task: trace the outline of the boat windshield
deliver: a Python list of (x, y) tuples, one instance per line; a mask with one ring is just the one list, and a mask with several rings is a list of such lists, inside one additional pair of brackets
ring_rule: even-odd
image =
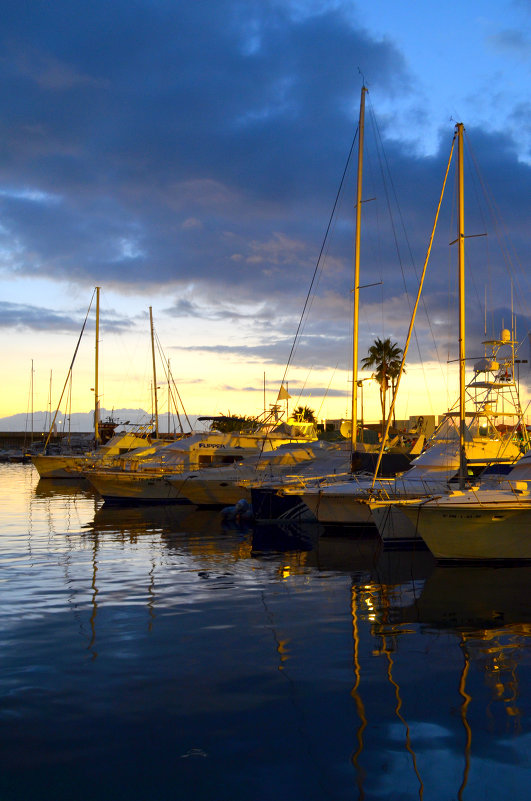
[(473, 438), (487, 438), (491, 440), (497, 440), (501, 439), (500, 433), (492, 422), (491, 419), (486, 416), (475, 416), (468, 426), (468, 431)]
[[(485, 415), (474, 415), (467, 425), (466, 436), (466, 440), (479, 439), (499, 440), (504, 439), (490, 418)], [(459, 417), (452, 415), (445, 418), (432, 436), (432, 442), (455, 442), (459, 441)]]

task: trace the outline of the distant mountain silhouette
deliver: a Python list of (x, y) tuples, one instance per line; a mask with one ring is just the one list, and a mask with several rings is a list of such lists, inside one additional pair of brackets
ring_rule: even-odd
[[(33, 422), (30, 414), (22, 413), (0, 418), (0, 431), (19, 431), (48, 432), (51, 424), (49, 412), (35, 411), (33, 415)], [(67, 415), (59, 413), (56, 420), (56, 428), (58, 432), (64, 431), (81, 432), (92, 432), (94, 424), (94, 411), (83, 413), (72, 413), (69, 420)], [(149, 425), (152, 416), (142, 409), (120, 409), (108, 410), (101, 408), (99, 418), (103, 421), (110, 419), (122, 424), (129, 422), (132, 425)], [(159, 415), (159, 429), (162, 433), (167, 431), (167, 415)], [(180, 431), (178, 420), (175, 417), (171, 422), (170, 429)], [(181, 422), (185, 432), (189, 429), (185, 418), (181, 415)], [(196, 426), (197, 416), (189, 416), (191, 426)], [(55, 414), (55, 410), (52, 414), (52, 421)]]

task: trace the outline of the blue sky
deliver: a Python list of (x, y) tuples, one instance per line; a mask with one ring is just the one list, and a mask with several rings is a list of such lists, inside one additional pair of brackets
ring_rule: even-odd
[[(278, 390), (357, 123), (362, 73), (369, 89), (366, 196), (378, 199), (364, 207), (361, 271), (379, 286), (362, 293), (360, 357), (376, 336), (390, 336), (402, 345), (410, 313), (405, 291), (415, 292), (456, 120), (462, 121), (483, 181), (492, 194), (513, 254), (510, 270), (521, 339), (529, 327), (528, 289), (530, 185), (530, 7), (524, 2), (423, 3), (200, 0), (193, 2), (94, 2), (87, 5), (59, 2), (4, 3), (0, 63), (0, 319), (5, 343), (8, 383), (0, 414), (24, 411), (31, 358), (35, 361), (36, 406), (44, 409), (50, 370), (62, 384), (93, 287), (102, 285), (103, 406), (147, 406), (149, 394), (148, 306), (153, 307), (157, 330), (190, 413), (255, 412), (262, 406), (264, 371), (273, 401)], [(353, 226), (353, 178), (349, 175), (301, 341), (287, 376), (295, 398), (319, 408), (327, 386), (327, 416), (341, 416), (348, 408)], [(449, 248), (455, 226), (450, 199), (426, 289), (425, 314), (418, 326), (418, 344), (411, 350), (402, 414), (441, 412), (457, 391), (448, 361), (456, 334), (447, 291), (453, 292)], [(476, 351), (482, 335), (485, 296), (490, 325), (497, 330), (510, 316), (510, 283), (494, 250), (495, 241), (470, 244), (469, 339)], [(81, 412), (90, 407), (92, 344), (82, 352), (75, 403)], [(390, 177), (385, 187), (377, 186), (381, 160), (369, 140), (379, 135)], [(483, 233), (487, 219), (478, 201), (478, 212), (467, 212), (467, 231)], [(390, 195), (395, 206), (393, 227), (383, 222)], [(480, 178), (466, 186), (470, 201), (481, 194)], [(377, 410), (377, 392), (366, 391), (366, 404)]]

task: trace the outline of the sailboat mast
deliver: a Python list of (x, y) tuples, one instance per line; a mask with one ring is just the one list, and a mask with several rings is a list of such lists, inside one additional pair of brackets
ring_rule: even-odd
[(159, 436), (158, 406), (157, 388), (156, 367), (154, 335), (154, 331), (152, 309), (150, 305), (149, 309), (151, 334), (152, 357), (153, 373), (153, 388), (154, 406), (155, 428), (155, 434), (158, 439)]
[(100, 287), (96, 287), (96, 319), (95, 342), (95, 382), (94, 389), (95, 397), (94, 420), (94, 433), (95, 445), (98, 446), (100, 442), (99, 421), (99, 327), (100, 305)]
[(171, 395), (170, 374), (171, 376), (170, 367), (170, 360), (168, 357), (167, 362), (167, 375), (168, 397), (167, 401), (168, 405), (167, 420), (168, 420), (167, 429), (168, 434), (170, 434), (171, 428)]
[(31, 363), (31, 436), (30, 443), (33, 444), (34, 426), (34, 363), (32, 358)]
[(357, 433), (357, 399), (358, 353), (359, 305), (359, 284), (361, 225), (362, 185), (363, 163), (364, 127), (365, 109), (365, 96), (367, 89), (363, 86), (361, 92), (360, 108), (358, 132), (358, 159), (357, 178), (355, 243), (354, 258), (354, 286), (353, 290), (354, 296), (353, 321), (353, 360), (352, 377), (351, 452), (355, 452)]
[(464, 202), (463, 135), (464, 127), (462, 123), (456, 125), (458, 144), (458, 272), (459, 294), (459, 396), (460, 400), (459, 415), (460, 424), (459, 429), (460, 457), (459, 484), (461, 489), (464, 489), (467, 473), (465, 443), (466, 420), (465, 415), (465, 355), (466, 351), (465, 332), (465, 251), (464, 244), (465, 240), (464, 225)]

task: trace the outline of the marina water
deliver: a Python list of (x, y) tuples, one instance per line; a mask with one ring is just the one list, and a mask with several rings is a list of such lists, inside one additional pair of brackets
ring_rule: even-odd
[(531, 567), (439, 567), (426, 550), (383, 553), (377, 536), (344, 530), (324, 533), (319, 527), (223, 526), (219, 512), (183, 506), (107, 507), (84, 483), (41, 481), (31, 465), (0, 465), (0, 562), (1, 613), (0, 801), (181, 799), (231, 801), (354, 799), (470, 799), (528, 799), (531, 785)]

